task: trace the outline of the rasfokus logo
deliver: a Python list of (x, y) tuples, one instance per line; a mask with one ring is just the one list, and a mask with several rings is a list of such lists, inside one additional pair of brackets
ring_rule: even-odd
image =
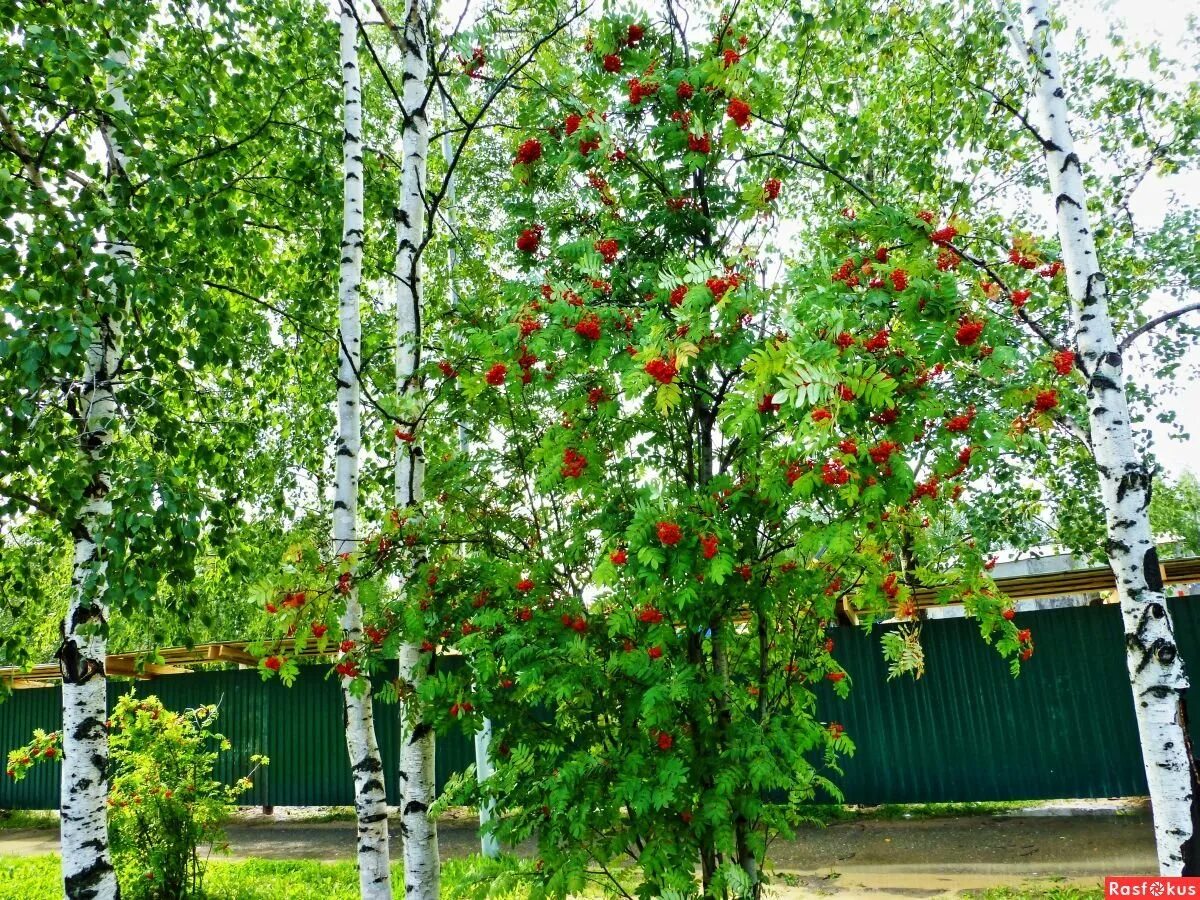
[(1104, 883), (1104, 897), (1127, 897), (1150, 898), (1200, 897), (1200, 877), (1127, 876), (1106, 876)]

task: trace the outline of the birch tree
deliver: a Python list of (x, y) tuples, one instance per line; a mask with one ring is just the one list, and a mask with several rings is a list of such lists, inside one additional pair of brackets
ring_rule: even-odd
[(1038, 119), (1036, 126), (1044, 156), (1062, 254), (1079, 364), (1087, 383), (1087, 438), (1096, 464), (1104, 506), (1109, 563), (1115, 575), (1125, 631), (1126, 657), (1154, 820), (1160, 871), (1166, 875), (1193, 875), (1200, 871), (1200, 853), (1195, 845), (1197, 790), (1200, 780), (1191, 747), (1184, 702), (1189, 681), (1176, 644), (1172, 620), (1164, 600), (1161, 571), (1149, 517), (1153, 468), (1135, 446), (1126, 394), (1122, 349), (1114, 336), (1104, 273), (1097, 252), (1082, 162), (1072, 134), (1068, 96), (1053, 36), (1048, 0), (1026, 0), (1019, 26), (1010, 18), (1005, 0), (997, 0), (1002, 26), (1022, 71), (1031, 79)]
[[(63, 757), (60, 800), (62, 868), (65, 898), (118, 898), (120, 894), (108, 847), (107, 820), (107, 753), (106, 637), (108, 608), (103, 599), (106, 566), (100, 548), (113, 508), (108, 495), (111, 487), (106, 460), (117, 410), (116, 379), (121, 360), (122, 312), (113, 311), (99, 318), (87, 349), (85, 369), (80, 387), (80, 447), (90, 469), (79, 520), (73, 529), (74, 557), (71, 598), (62, 628), (63, 640), (57, 654), (62, 671)], [(107, 155), (107, 182), (128, 177), (128, 157), (110, 119), (104, 119), (101, 128)], [(124, 117), (131, 113), (120, 80), (129, 60), (123, 49), (110, 56), (115, 71), (108, 77), (108, 92), (113, 110)], [(133, 266), (133, 247), (115, 234), (101, 236), (101, 246), (119, 268)], [(112, 276), (106, 282), (111, 291), (115, 286)]]
[[(338, 435), (335, 444), (335, 493), (333, 517), (333, 550), (337, 557), (353, 559), (358, 556), (358, 467), (361, 439), (359, 374), (362, 366), (360, 304), (364, 233), (364, 177), (362, 135), (362, 95), (357, 42), (357, 22), (350, 0), (341, 0), (339, 17), (340, 65), (343, 87), (343, 221), (339, 285), (339, 339), (337, 385)], [(354, 781), (360, 894), (364, 900), (388, 900), (391, 896), (388, 821), (383, 766), (374, 723), (370, 681), (342, 674), (347, 747)], [(363, 618), (356, 585), (348, 582), (340, 622), (343, 638), (358, 643), (362, 638)]]
[[(418, 505), (423, 497), (424, 461), (420, 442), (419, 417), (422, 296), (420, 248), (425, 236), (425, 194), (429, 140), (428, 80), (429, 24), (425, 0), (407, 0), (403, 18), (403, 69), (401, 95), (401, 175), (399, 204), (396, 214), (396, 250), (393, 276), (396, 284), (396, 387), (401, 417), (409, 420), (409, 440), (397, 441), (395, 465), (395, 507), (402, 512)], [(422, 679), (433, 660), (418, 644), (407, 639), (399, 648), (399, 676), (404, 688), (404, 722), (399, 767), (406, 898), (413, 900), (436, 900), (439, 892), (440, 870), (436, 823), (428, 814), (435, 798), (435, 731), (424, 719), (421, 705), (416, 700)]]

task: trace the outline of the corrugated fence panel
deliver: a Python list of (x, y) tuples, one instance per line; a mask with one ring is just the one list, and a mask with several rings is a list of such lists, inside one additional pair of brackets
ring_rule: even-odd
[[(922, 630), (928, 673), (918, 681), (903, 677), (889, 681), (880, 650), (880, 631), (837, 628), (835, 654), (852, 676), (851, 698), (842, 702), (823, 686), (819, 705), (823, 718), (843, 723), (859, 750), (844, 762), (844, 775), (834, 777), (850, 803), (937, 802), (1137, 795), (1146, 791), (1125, 667), (1119, 609), (1108, 605), (1018, 614), (1018, 623), (1033, 630), (1037, 655), (1016, 680), (969, 619), (929, 621)], [(220, 730), (235, 746), (222, 762), (220, 776), (230, 781), (247, 770), (251, 753), (267, 753), (272, 764), (256, 777), (249, 805), (350, 805), (352, 798), (339, 685), (323, 667), (307, 667), (290, 690), (275, 680), (264, 683), (253, 669), (207, 672), (131, 683), (138, 695), (157, 694), (170, 709), (220, 702)], [(21, 690), (0, 705), (0, 754), (24, 743), (35, 727), (56, 730), (60, 721), (60, 689)], [(55, 808), (58, 798), (58, 768), (42, 766), (20, 783), (0, 778), (0, 808)], [(396, 705), (376, 703), (375, 716), (389, 799), (395, 805), (400, 726)], [(1183, 599), (1172, 602), (1181, 654), (1200, 673), (1200, 601)], [(438, 737), (438, 786), (475, 761), (472, 738), (457, 732)], [(110, 702), (131, 682), (111, 683)], [(1200, 716), (1192, 715), (1193, 740), (1200, 740)]]

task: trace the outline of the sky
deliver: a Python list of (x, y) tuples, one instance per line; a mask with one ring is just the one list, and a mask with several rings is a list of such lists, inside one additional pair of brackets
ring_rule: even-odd
[[(1086, 31), (1094, 48), (1113, 22), (1120, 19), (1123, 32), (1135, 42), (1157, 42), (1168, 55), (1186, 59), (1195, 54), (1200, 35), (1200, 0), (1066, 0), (1060, 6), (1073, 27)], [(1193, 349), (1174, 386), (1180, 390), (1168, 403), (1192, 433), (1189, 441), (1171, 440), (1165, 426), (1154, 426), (1154, 451), (1169, 478), (1177, 477), (1185, 468), (1200, 474), (1200, 350)], [(1194, 203), (1200, 198), (1200, 173), (1194, 172), (1168, 178), (1149, 178), (1134, 197), (1134, 215), (1147, 226), (1159, 223), (1177, 195)], [(1177, 302), (1151, 297), (1146, 305), (1156, 313), (1173, 308)], [(1131, 374), (1137, 373), (1136, 359), (1128, 363)], [(1195, 325), (1200, 319), (1200, 313), (1193, 313), (1189, 320)], [(1071, 38), (1068, 32), (1060, 36), (1064, 44)]]

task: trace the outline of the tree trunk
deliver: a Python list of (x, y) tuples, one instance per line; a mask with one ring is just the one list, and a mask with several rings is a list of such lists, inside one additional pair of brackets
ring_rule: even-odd
[[(71, 597), (62, 628), (63, 640), (57, 654), (62, 672), (63, 715), (60, 826), (64, 896), (68, 900), (115, 900), (121, 896), (109, 853), (106, 814), (108, 756), (106, 658), (107, 606), (104, 600), (106, 566), (100, 546), (112, 509), (109, 474), (105, 464), (117, 407), (114, 380), (121, 354), (121, 323), (116, 316), (102, 316), (86, 353), (80, 400), (80, 446), (92, 470), (79, 519), (73, 524), (74, 554)], [(104, 121), (100, 130), (108, 153), (108, 182), (125, 173), (128, 160), (110, 123)], [(101, 247), (120, 267), (133, 265), (133, 246), (112, 236), (101, 236)], [(110, 74), (106, 90), (116, 112), (130, 112), (120, 83)], [(122, 67), (128, 66), (128, 56), (117, 50), (111, 58)], [(118, 290), (109, 279), (108, 288)]]
[(1005, 14), (1005, 28), (1022, 65), (1031, 68), (1042, 131), (1041, 136), (1056, 213), (1078, 350), (1088, 378), (1088, 425), (1105, 507), (1108, 556), (1117, 584), (1125, 630), (1128, 667), (1154, 819), (1160, 870), (1165, 876), (1198, 873), (1195, 843), (1197, 770), (1186, 729), (1185, 698), (1188, 682), (1164, 599), (1160, 569), (1148, 515), (1152, 472), (1133, 442), (1122, 370), (1123, 361), (1109, 317), (1104, 276), (1100, 267), (1090, 223), (1081, 163), (1075, 149), (1068, 118), (1068, 106), (1050, 24), (1047, 0), (1025, 0), (1023, 36)]
[[(397, 245), (395, 261), (397, 333), (396, 378), (402, 417), (411, 418), (412, 442), (397, 441), (395, 476), (395, 503), (400, 510), (420, 502), (423, 491), (424, 464), (419, 435), (418, 406), (421, 311), (420, 249), (424, 234), (424, 196), (428, 142), (428, 12), (424, 0), (408, 0), (403, 23), (402, 162), (400, 204), (396, 214)], [(416, 644), (406, 642), (399, 650), (399, 676), (404, 688), (404, 716), (399, 772), (404, 842), (405, 891), (407, 900), (436, 900), (439, 891), (440, 871), (436, 825), (427, 814), (435, 796), (435, 733), (421, 718), (416, 693), (428, 664)]]
[[(343, 83), (343, 166), (344, 196), (339, 288), (339, 344), (337, 386), (338, 433), (335, 448), (335, 495), (332, 526), (335, 555), (356, 554), (358, 547), (357, 525), (358, 463), (361, 440), (359, 372), (361, 364), (360, 298), (364, 228), (361, 79), (358, 63), (356, 20), (349, 0), (342, 0), (340, 8), (340, 59)], [(353, 692), (354, 678), (342, 677), (347, 748), (354, 781), (357, 822), (357, 856), (361, 897), (365, 900), (391, 900), (387, 807), (382, 763), (375, 732), (370, 681), (360, 697)], [(362, 612), (356, 586), (351, 587), (340, 622), (344, 638), (359, 642), (362, 634)]]

